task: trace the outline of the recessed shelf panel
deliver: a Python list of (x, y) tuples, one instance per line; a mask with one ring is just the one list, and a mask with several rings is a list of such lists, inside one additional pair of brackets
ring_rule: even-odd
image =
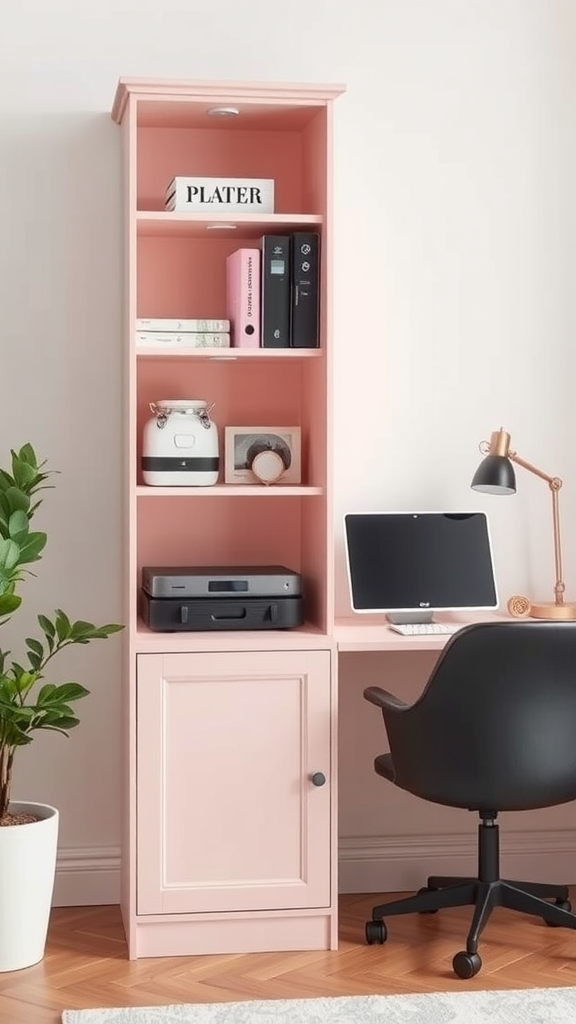
[(227, 215), (219, 212), (209, 216), (205, 214), (190, 214), (167, 211), (145, 211), (141, 210), (136, 213), (137, 233), (142, 236), (201, 237), (233, 237), (237, 235), (242, 239), (258, 238), (267, 233), (280, 233), (284, 230), (291, 231), (311, 229), (321, 227), (323, 223), (322, 216), (314, 214), (239, 214)]

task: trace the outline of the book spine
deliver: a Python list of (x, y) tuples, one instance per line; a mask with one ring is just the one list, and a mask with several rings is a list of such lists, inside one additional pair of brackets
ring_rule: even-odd
[(136, 323), (137, 331), (186, 332), (204, 332), (225, 333), (230, 331), (230, 321), (226, 319), (190, 319), (168, 318), (137, 318)]
[(182, 332), (138, 331), (136, 335), (136, 345), (144, 347), (163, 346), (172, 346), (196, 348), (203, 348), (212, 347), (225, 348), (230, 347), (230, 333), (202, 332)]
[(231, 324), (232, 340), (233, 347), (250, 348), (260, 348), (260, 276), (261, 254), (258, 248), (241, 248), (230, 254), (226, 261), (226, 312)]
[(262, 346), (270, 348), (283, 348), (290, 346), (290, 236), (266, 235), (262, 239), (262, 299), (261, 308), (262, 330)]
[(295, 232), (291, 241), (291, 346), (297, 348), (319, 348), (319, 281), (320, 239), (319, 234), (311, 232)]

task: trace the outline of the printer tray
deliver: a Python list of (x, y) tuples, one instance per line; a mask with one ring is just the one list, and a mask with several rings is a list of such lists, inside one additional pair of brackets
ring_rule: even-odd
[(236, 598), (232, 600), (193, 598), (187, 600), (179, 598), (153, 598), (144, 591), (140, 591), (140, 610), (142, 618), (150, 629), (163, 632), (179, 631), (256, 630), (291, 628), (304, 624), (302, 596), (271, 598), (247, 598), (243, 600)]

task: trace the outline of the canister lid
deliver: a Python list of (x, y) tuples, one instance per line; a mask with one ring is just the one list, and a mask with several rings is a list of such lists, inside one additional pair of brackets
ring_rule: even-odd
[(193, 412), (206, 409), (208, 404), (206, 401), (194, 399), (178, 399), (176, 400), (164, 399), (156, 401), (151, 404), (157, 409), (166, 412), (170, 411), (187, 412)]

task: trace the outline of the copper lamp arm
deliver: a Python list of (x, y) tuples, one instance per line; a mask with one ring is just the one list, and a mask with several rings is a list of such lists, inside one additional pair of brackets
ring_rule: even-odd
[(559, 490), (562, 485), (562, 481), (557, 477), (552, 477), (522, 458), (514, 451), (509, 449), (506, 456), (513, 462), (547, 482), (555, 490)]
[(507, 457), (513, 462), (547, 482), (550, 488), (552, 496), (553, 528), (555, 572), (555, 584), (554, 589), (556, 605), (563, 604), (563, 596), (565, 589), (565, 585), (563, 581), (560, 530), (559, 505), (559, 491), (562, 486), (562, 480), (557, 477), (552, 477), (520, 457), (513, 450), (508, 450)]

